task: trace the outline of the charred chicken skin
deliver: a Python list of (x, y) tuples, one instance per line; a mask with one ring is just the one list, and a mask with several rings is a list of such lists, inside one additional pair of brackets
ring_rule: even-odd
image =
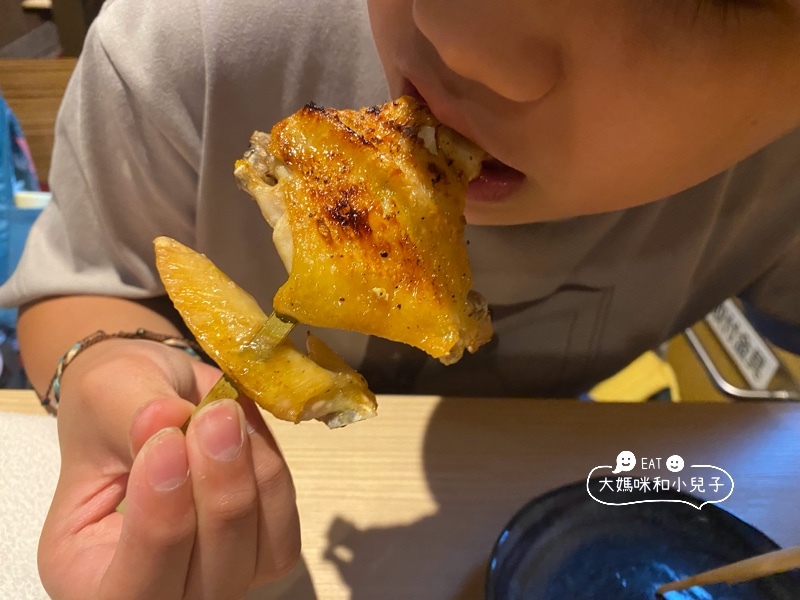
[(446, 364), (458, 361), (466, 350), (472, 352), (491, 338), (492, 330), (486, 303), (473, 287), (464, 236), (464, 204), (468, 182), (478, 175), (486, 153), (438, 121), (415, 99), (404, 97), (384, 105), (358, 110), (324, 109), (311, 104), (274, 126), (270, 134), (255, 132), (246, 155), (236, 163), (235, 174), (240, 186), (254, 197), (273, 230), (275, 246), (288, 271), (288, 280), (275, 294), (272, 316), (267, 316), (252, 297), (228, 278), (206, 257), (168, 237), (155, 240), (156, 263), (167, 293), (206, 353), (216, 361), (225, 374), (204, 400), (204, 404), (220, 394), (245, 393), (276, 417), (295, 422), (316, 419), (336, 428), (376, 415), (377, 403), (364, 378), (354, 371), (319, 340), (309, 336), (305, 355), (285, 338), (295, 323), (357, 331), (416, 346)]
[(473, 352), (493, 334), (485, 301), (474, 291), (465, 242), (463, 214), (467, 183), (479, 173), (485, 153), (457, 133), (439, 123), (424, 105), (407, 96), (384, 105), (358, 110), (328, 110), (311, 104), (275, 125), (270, 134), (255, 132), (245, 157), (236, 163), (235, 172), (239, 185), (257, 201), (265, 218), (274, 229), (273, 239), (290, 276), (274, 297), (274, 310), (305, 324), (358, 331), (409, 344), (448, 364), (459, 361), (465, 349)]

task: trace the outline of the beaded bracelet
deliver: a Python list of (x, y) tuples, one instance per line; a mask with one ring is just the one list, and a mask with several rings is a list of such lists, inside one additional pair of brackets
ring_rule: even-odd
[(60, 388), (61, 378), (66, 367), (83, 351), (101, 341), (120, 338), (153, 341), (184, 350), (195, 358), (199, 358), (202, 351), (199, 345), (191, 340), (166, 334), (154, 333), (139, 327), (135, 332), (125, 332), (109, 333), (99, 330), (76, 343), (69, 349), (59, 361), (54, 375), (49, 384), (46, 392), (40, 400), (41, 404), (51, 413), (56, 414), (58, 404), (60, 400)]

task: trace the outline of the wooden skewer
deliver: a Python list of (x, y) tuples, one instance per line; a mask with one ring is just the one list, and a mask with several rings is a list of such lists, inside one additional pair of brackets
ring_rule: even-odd
[(657, 594), (661, 595), (671, 591), (684, 590), (696, 586), (708, 585), (722, 583), (734, 584), (800, 568), (800, 546), (796, 546), (766, 553), (714, 569), (674, 582), (662, 585), (657, 590)]

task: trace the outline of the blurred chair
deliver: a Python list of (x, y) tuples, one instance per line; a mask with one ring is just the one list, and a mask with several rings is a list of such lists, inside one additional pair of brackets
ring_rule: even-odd
[(52, 0), (52, 12), (54, 21), (57, 27), (61, 45), (65, 56), (75, 57), (79, 56), (89, 27), (101, 10), (104, 0)]
[(18, 119), (28, 142), (40, 181), (45, 184), (48, 179), (53, 142), (55, 120), (67, 84), (75, 66), (76, 60), (69, 58), (50, 59), (0, 60), (0, 89), (6, 101)]

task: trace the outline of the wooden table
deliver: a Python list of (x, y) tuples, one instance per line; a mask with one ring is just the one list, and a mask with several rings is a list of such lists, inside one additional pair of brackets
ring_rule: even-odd
[[(303, 526), (303, 564), (278, 588), (251, 596), (257, 598), (388, 600), (393, 599), (480, 599), (487, 557), (498, 533), (514, 512), (532, 497), (567, 483), (584, 480), (594, 465), (612, 464), (619, 451), (630, 450), (640, 457), (662, 457), (680, 453), (688, 463), (714, 464), (728, 470), (736, 484), (734, 495), (721, 505), (764, 531), (782, 545), (800, 544), (800, 518), (797, 511), (800, 483), (800, 406), (787, 404), (596, 404), (571, 401), (451, 399), (388, 396), (380, 398), (380, 417), (334, 432), (317, 423), (298, 425), (270, 421), (294, 474)], [(0, 392), (0, 410), (39, 412), (32, 393)]]

